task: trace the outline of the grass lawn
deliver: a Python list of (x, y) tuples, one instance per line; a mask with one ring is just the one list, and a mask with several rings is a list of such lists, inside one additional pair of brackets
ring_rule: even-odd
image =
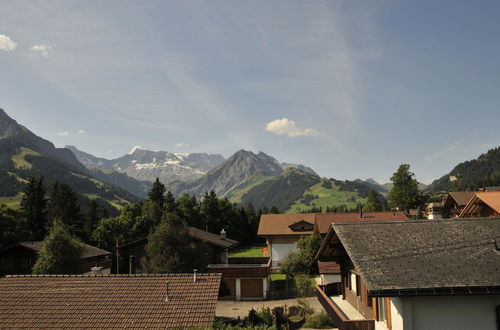
[(255, 245), (243, 246), (235, 248), (230, 251), (229, 257), (263, 257), (262, 248), (264, 248), (267, 246), (264, 244), (253, 244)]
[(283, 274), (276, 273), (268, 275), (270, 276), (270, 280), (272, 281), (279, 280), (285, 280), (286, 278), (286, 274)]

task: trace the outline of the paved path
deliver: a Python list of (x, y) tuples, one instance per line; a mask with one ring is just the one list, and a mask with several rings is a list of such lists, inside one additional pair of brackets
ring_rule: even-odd
[(308, 305), (312, 307), (317, 314), (324, 310), (316, 297), (309, 297), (307, 298), (300, 298), (277, 300), (253, 301), (218, 301), (216, 311), (216, 316), (222, 317), (237, 318), (239, 315), (242, 320), (246, 316), (248, 316), (248, 312), (252, 309), (259, 310), (263, 307), (267, 307), (272, 308), (285, 305), (289, 306), (294, 305), (298, 305), (297, 300), (300, 299), (306, 301)]

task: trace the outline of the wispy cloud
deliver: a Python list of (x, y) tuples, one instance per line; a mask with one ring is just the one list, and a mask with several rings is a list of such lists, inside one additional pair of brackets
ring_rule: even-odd
[(38, 54), (42, 56), (47, 57), (49, 54), (49, 52), (52, 48), (53, 47), (43, 44), (39, 45), (36, 45), (30, 48), (30, 49), (33, 53)]
[(2, 34), (0, 34), (0, 50), (6, 51), (9, 52), (15, 50), (17, 46), (17, 43), (12, 40), (9, 36)]
[(288, 137), (292, 137), (309, 136), (319, 134), (315, 129), (308, 128), (302, 129), (297, 126), (295, 122), (286, 118), (281, 119), (277, 119), (268, 123), (267, 124), (265, 130), (273, 133), (277, 135), (287, 135)]
[(184, 148), (189, 147), (189, 144), (183, 142), (179, 142), (175, 144), (175, 147), (180, 148)]
[(58, 134), (56, 135), (61, 136), (68, 136), (70, 133), (67, 131), (61, 131), (56, 133)]
[(86, 131), (84, 130), (79, 130), (78, 129), (77, 134), (81, 135), (86, 134)]

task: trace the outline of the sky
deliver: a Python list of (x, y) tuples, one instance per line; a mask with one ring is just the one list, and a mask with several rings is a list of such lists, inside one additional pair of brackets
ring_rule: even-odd
[(500, 37), (500, 1), (423, 0), (325, 1), (214, 0), (208, 1), (67, 1), (0, 1), (0, 107), (21, 124), (58, 146), (73, 145), (94, 155), (111, 159), (124, 155), (137, 145), (145, 149), (182, 153), (195, 152), (219, 153), (227, 158), (240, 149), (265, 152), (282, 162), (300, 163), (312, 168), (321, 176), (339, 179), (371, 178), (387, 183), (400, 164), (408, 163), (419, 181), (428, 183), (450, 171), (459, 162), (475, 158), (489, 149), (500, 145)]

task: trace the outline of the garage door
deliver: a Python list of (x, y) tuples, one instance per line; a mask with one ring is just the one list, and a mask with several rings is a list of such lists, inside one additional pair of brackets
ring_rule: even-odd
[(263, 280), (261, 279), (241, 279), (241, 298), (263, 298)]

